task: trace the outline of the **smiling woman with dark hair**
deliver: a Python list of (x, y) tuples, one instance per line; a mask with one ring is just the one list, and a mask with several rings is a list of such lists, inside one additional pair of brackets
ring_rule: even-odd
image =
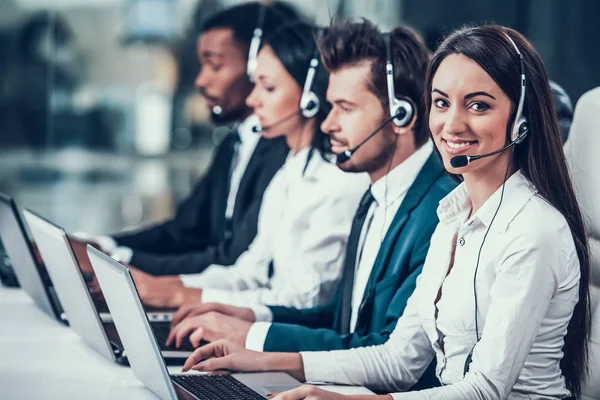
[[(430, 250), (415, 290), (388, 341), (383, 345), (331, 352), (273, 353), (254, 353), (222, 340), (197, 349), (184, 367), (200, 370), (271, 370), (274, 365), (302, 380), (362, 385), (384, 393), (408, 391), (435, 357), (437, 364), (437, 375), (443, 386), (423, 391), (376, 396), (357, 396), (352, 399), (564, 399), (579, 395), (586, 369), (589, 322), (588, 280), (589, 276), (588, 246), (581, 215), (566, 166), (547, 77), (541, 58), (529, 42), (518, 32), (498, 25), (460, 29), (443, 41), (430, 63), (425, 87), (431, 134), (448, 172), (462, 176), (465, 181), (439, 203), (438, 214), (440, 221), (431, 240)], [(346, 397), (307, 386), (280, 395), (276, 399), (338, 400)]]

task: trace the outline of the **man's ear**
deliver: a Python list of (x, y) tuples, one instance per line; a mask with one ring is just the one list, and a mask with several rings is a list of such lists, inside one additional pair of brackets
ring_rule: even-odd
[(396, 126), (396, 125), (392, 123), (393, 129), (395, 134), (399, 135), (399, 136), (408, 134), (412, 134), (414, 126), (416, 122), (418, 117), (417, 108), (413, 101), (406, 97), (401, 98), (406, 101), (410, 102), (413, 108), (413, 116), (409, 124), (403, 127)]

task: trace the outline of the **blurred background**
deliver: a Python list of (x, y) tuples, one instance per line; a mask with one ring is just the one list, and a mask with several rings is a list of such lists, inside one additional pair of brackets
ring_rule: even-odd
[[(21, 206), (31, 208), (70, 231), (86, 231), (93, 234), (109, 233), (169, 217), (178, 201), (185, 197), (210, 160), (212, 150), (228, 130), (211, 127), (208, 115), (192, 84), (199, 67), (195, 52), (195, 29), (206, 17), (223, 8), (242, 2), (234, 0), (0, 0), (0, 190), (14, 197)], [(326, 24), (333, 15), (370, 18), (386, 30), (400, 23), (410, 24), (423, 34), (432, 50), (445, 34), (462, 24), (494, 22), (515, 28), (531, 39), (542, 55), (552, 79), (564, 88), (574, 104), (583, 92), (600, 85), (600, 0), (288, 0), (318, 24)]]

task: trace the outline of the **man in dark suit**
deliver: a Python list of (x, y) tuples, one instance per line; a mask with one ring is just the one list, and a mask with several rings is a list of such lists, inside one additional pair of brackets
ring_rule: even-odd
[[(428, 59), (428, 53), (420, 37), (409, 28), (400, 27), (391, 32), (390, 41), (396, 98), (408, 101), (409, 108), (398, 125), (391, 123), (385, 76), (386, 52), (383, 37), (373, 24), (365, 23), (335, 23), (319, 45), (324, 64), (331, 73), (327, 97), (334, 107), (321, 127), (331, 135), (332, 150), (338, 154), (354, 149), (348, 161), (338, 159), (339, 168), (349, 171), (364, 171), (369, 173), (372, 183), (356, 213), (348, 244), (342, 281), (332, 302), (325, 306), (302, 310), (284, 307), (260, 307), (238, 308), (215, 304), (185, 307), (178, 312), (174, 322), (183, 321), (173, 328), (170, 339), (179, 342), (189, 334), (193, 344), (201, 338), (211, 341), (227, 338), (255, 350), (292, 352), (346, 349), (384, 343), (394, 329), (414, 289), (428, 251), (430, 238), (438, 221), (436, 212), (439, 201), (455, 187), (455, 183), (446, 173), (429, 139), (429, 130), (424, 118), (422, 91)], [(381, 130), (368, 139), (381, 125)], [(353, 43), (352, 48), (344, 43)]]
[[(174, 217), (167, 222), (130, 233), (93, 238), (89, 240), (115, 258), (134, 267), (132, 272), (145, 304), (158, 307), (178, 307), (185, 298), (184, 294), (193, 290), (184, 288), (178, 275), (201, 272), (211, 264), (230, 265), (246, 250), (256, 235), (258, 215), (264, 191), (285, 160), (289, 150), (283, 138), (271, 140), (262, 138), (252, 130), (257, 122), (244, 102), (253, 86), (248, 78), (247, 69), (250, 44), (258, 19), (262, 20), (263, 35), (267, 35), (281, 25), (298, 18), (294, 10), (278, 3), (267, 6), (255, 2), (232, 7), (215, 15), (204, 22), (197, 41), (197, 55), (202, 66), (194, 84), (206, 101), (216, 123), (227, 123), (236, 127), (217, 148), (207, 172), (194, 188), (192, 194), (178, 208)], [(77, 252), (82, 254), (81, 243), (76, 243)]]

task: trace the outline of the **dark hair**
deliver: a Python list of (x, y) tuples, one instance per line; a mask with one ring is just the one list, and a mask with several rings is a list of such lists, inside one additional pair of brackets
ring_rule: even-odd
[(247, 55), (252, 37), (257, 24), (261, 8), (266, 8), (265, 16), (262, 28), (264, 38), (282, 25), (290, 21), (300, 20), (300, 16), (294, 8), (289, 5), (276, 1), (269, 5), (258, 2), (250, 2), (231, 7), (215, 14), (202, 23), (198, 34), (214, 29), (223, 28), (231, 29), (237, 42), (242, 45), (245, 55)]
[[(427, 115), (431, 108), (432, 80), (442, 61), (451, 54), (461, 54), (478, 63), (513, 102), (513, 110), (508, 126), (512, 127), (520, 94), (520, 76), (519, 57), (506, 35), (512, 39), (524, 57), (526, 78), (526, 93), (524, 113), (531, 131), (525, 141), (515, 147), (513, 157), (518, 168), (535, 187), (540, 195), (561, 213), (567, 221), (574, 240), (579, 260), (581, 275), (579, 287), (579, 300), (569, 323), (563, 349), (564, 355), (561, 361), (561, 367), (568, 389), (577, 397), (581, 390), (581, 382), (587, 374), (587, 344), (590, 326), (589, 279), (590, 262), (587, 238), (582, 217), (567, 168), (546, 71), (540, 56), (524, 36), (509, 28), (493, 25), (479, 27), (468, 27), (457, 30), (445, 39), (433, 56), (427, 75), (426, 86)], [(507, 127), (507, 141), (511, 131)]]
[[(264, 44), (270, 46), (275, 54), (287, 71), (302, 89), (304, 87), (311, 59), (315, 56), (319, 57), (315, 35), (319, 33), (318, 29), (304, 22), (297, 21), (283, 26), (264, 39)], [(328, 72), (319, 64), (311, 89), (318, 96), (320, 108), (315, 118), (315, 131), (312, 141), (312, 148), (318, 151), (325, 160), (330, 152), (330, 144), (329, 137), (323, 133), (320, 127), (330, 110), (330, 106), (326, 99), (326, 93), (328, 85)]]
[[(386, 52), (383, 36), (378, 27), (365, 18), (361, 22), (339, 21), (332, 21), (328, 32), (319, 42), (319, 47), (325, 67), (331, 72), (367, 61), (371, 61), (371, 81), (367, 87), (378, 97), (385, 110), (389, 109), (385, 66), (386, 62)], [(405, 97), (411, 100), (416, 107), (416, 121), (414, 127), (415, 144), (418, 148), (429, 139), (429, 130), (424, 118), (425, 114), (425, 106), (423, 102), (423, 92), (425, 77), (430, 54), (421, 36), (411, 28), (401, 25), (390, 32), (390, 38), (396, 97), (400, 98)]]

